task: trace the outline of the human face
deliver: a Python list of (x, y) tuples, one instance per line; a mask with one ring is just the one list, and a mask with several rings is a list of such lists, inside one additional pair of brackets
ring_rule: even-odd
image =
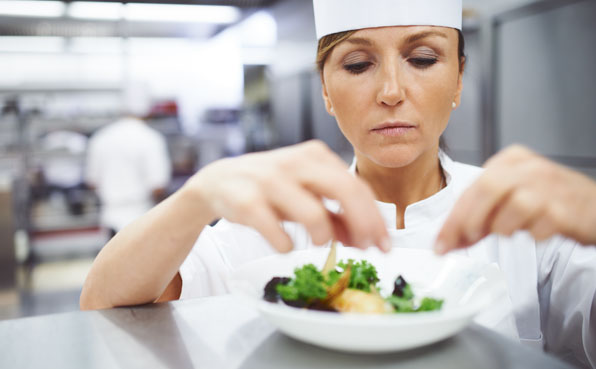
[(325, 63), (322, 75), (323, 95), (328, 113), (335, 116), (341, 130), (354, 148), (359, 161), (364, 157), (381, 166), (394, 168), (406, 166), (424, 155), (436, 155), (440, 137), (446, 127), (454, 102), (459, 106), (462, 83), (462, 74), (458, 52), (458, 34), (455, 29), (429, 26), (415, 26), (399, 27), (360, 29), (334, 48)]

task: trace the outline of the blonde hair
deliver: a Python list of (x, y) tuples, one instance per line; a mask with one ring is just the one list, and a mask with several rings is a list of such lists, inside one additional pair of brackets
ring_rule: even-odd
[(318, 47), (317, 51), (316, 62), (319, 72), (322, 73), (326, 61), (334, 47), (348, 38), (357, 31), (354, 30), (352, 31), (348, 31), (327, 35), (321, 38), (318, 43)]

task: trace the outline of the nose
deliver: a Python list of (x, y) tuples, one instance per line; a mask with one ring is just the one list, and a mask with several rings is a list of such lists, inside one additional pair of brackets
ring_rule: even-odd
[(381, 105), (390, 106), (395, 106), (401, 103), (405, 95), (400, 78), (400, 72), (399, 67), (393, 63), (386, 63), (384, 67), (381, 70), (379, 77), (380, 80), (379, 89), (377, 96), (377, 103)]

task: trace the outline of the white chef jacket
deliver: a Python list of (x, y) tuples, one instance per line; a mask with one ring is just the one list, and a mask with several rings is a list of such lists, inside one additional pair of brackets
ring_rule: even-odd
[[(471, 257), (484, 262), (498, 264), (507, 282), (520, 341), (531, 345), (542, 347), (576, 365), (596, 368), (596, 247), (583, 247), (570, 240), (557, 236), (545, 242), (538, 243), (526, 232), (517, 232), (511, 237), (491, 235), (472, 247), (462, 251)], [(225, 280), (234, 269), (249, 261), (269, 255), (276, 252), (259, 233), (251, 228), (222, 220), (215, 226), (205, 228), (179, 271), (183, 281), (181, 299), (227, 293)], [(446, 217), (460, 194), (482, 172), (481, 168), (455, 162), (441, 152), (439, 158), (447, 180), (447, 186), (433, 196), (408, 206), (405, 212), (405, 229), (396, 229), (396, 209), (394, 204), (376, 202), (385, 221), (394, 247), (430, 249)], [(284, 223), (284, 227), (294, 242), (295, 249), (306, 249), (314, 246), (304, 228), (294, 223)], [(351, 170), (356, 171), (353, 163)]]
[(118, 231), (135, 219), (145, 213), (154, 205), (152, 195), (153, 190), (166, 187), (171, 177), (171, 167), (165, 139), (161, 134), (140, 120), (132, 118), (123, 118), (101, 129), (93, 135), (89, 142), (86, 167), (86, 182), (95, 186), (101, 202), (101, 212), (100, 216), (102, 225)]

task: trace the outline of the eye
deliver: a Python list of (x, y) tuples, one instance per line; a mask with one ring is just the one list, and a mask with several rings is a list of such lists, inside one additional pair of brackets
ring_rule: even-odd
[(366, 61), (368, 62), (360, 62), (349, 64), (345, 64), (343, 67), (344, 69), (353, 74), (359, 74), (365, 72), (372, 64), (373, 63)]
[(410, 58), (408, 61), (415, 67), (420, 69), (424, 69), (429, 67), (433, 65), (437, 62), (437, 58), (431, 57), (416, 57), (414, 58)]

